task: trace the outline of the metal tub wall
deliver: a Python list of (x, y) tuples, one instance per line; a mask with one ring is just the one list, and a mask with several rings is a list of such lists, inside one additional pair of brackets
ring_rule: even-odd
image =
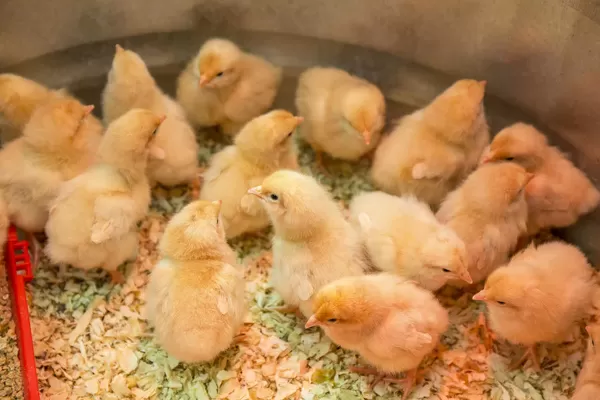
[[(596, 133), (600, 123), (600, 23), (600, 3), (591, 0), (306, 0), (291, 2), (279, 0), (53, 0), (2, 0), (0, 4), (0, 70), (19, 73), (55, 87), (69, 86), (81, 97), (92, 96), (83, 86), (100, 86), (110, 65), (115, 43), (121, 43), (139, 52), (168, 91), (173, 92), (175, 74), (206, 38), (215, 34), (231, 37), (249, 50), (262, 54), (286, 68), (286, 81), (277, 105), (292, 107), (295, 75), (302, 69), (315, 64), (335, 65), (362, 75), (380, 85), (393, 105), (392, 118), (424, 104), (456, 78), (468, 77), (488, 80), (486, 103), (494, 132), (520, 118), (535, 123), (596, 181), (600, 178), (600, 136)], [(594, 237), (600, 230), (600, 215), (598, 211), (564, 232), (565, 237), (581, 246), (594, 262), (600, 262), (600, 247)]]

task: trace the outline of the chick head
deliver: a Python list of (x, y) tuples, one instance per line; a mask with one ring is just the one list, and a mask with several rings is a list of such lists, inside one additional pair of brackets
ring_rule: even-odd
[(508, 210), (520, 208), (525, 201), (525, 188), (534, 176), (534, 174), (528, 172), (522, 167), (517, 164), (509, 162), (486, 164), (480, 167), (467, 178), (463, 185), (465, 196), (469, 204), (475, 205), (486, 210), (491, 214), (500, 213), (504, 214)]
[(164, 158), (164, 151), (153, 142), (159, 127), (165, 119), (165, 116), (159, 116), (148, 110), (144, 109), (132, 109), (120, 117), (110, 124), (104, 136), (99, 149), (99, 154), (102, 160), (107, 163), (127, 170), (139, 172), (141, 170), (145, 170), (148, 154), (159, 159)]
[(293, 145), (292, 136), (298, 125), (302, 122), (303, 118), (295, 116), (284, 110), (274, 110), (253, 119), (246, 124), (235, 138), (235, 144), (240, 153), (246, 158), (261, 163), (276, 163), (280, 154), (290, 151)]
[(546, 136), (530, 125), (522, 123), (517, 123), (502, 130), (495, 136), (492, 142), (484, 152), (481, 158), (481, 163), (504, 161), (509, 161), (517, 163), (528, 170), (530, 172), (534, 172), (543, 161), (543, 154), (548, 145)]
[(385, 307), (374, 307), (373, 304), (378, 302), (379, 297), (377, 293), (378, 289), (367, 284), (367, 279), (363, 277), (345, 277), (337, 280), (321, 288), (314, 298), (312, 304), (313, 314), (306, 323), (306, 329), (315, 326), (320, 326), (324, 329), (350, 329), (372, 324), (375, 320), (380, 320), (381, 313), (386, 312)]
[(434, 235), (425, 241), (421, 250), (426, 274), (433, 276), (438, 276), (446, 281), (453, 279), (458, 279), (463, 280), (470, 284), (473, 283), (472, 279), (468, 271), (468, 264), (465, 244), (452, 229), (446, 226), (441, 226)]
[(218, 250), (220, 244), (226, 243), (225, 231), (221, 215), (221, 201), (207, 201), (199, 200), (191, 203), (186, 206), (171, 219), (166, 227), (165, 232), (160, 244), (160, 250), (162, 254), (180, 260), (198, 258), (199, 254), (209, 255)]
[(23, 133), (25, 140), (32, 145), (41, 148), (64, 148), (64, 146), (72, 143), (75, 138), (80, 132), (84, 121), (90, 114), (95, 107), (92, 105), (83, 105), (75, 99), (70, 97), (58, 97), (42, 105), (35, 110)]
[(206, 41), (200, 50), (198, 55), (194, 72), (198, 78), (200, 87), (204, 88), (216, 89), (226, 87), (236, 82), (241, 72), (239, 62), (242, 57), (243, 53), (233, 42), (223, 39), (216, 38)]
[[(478, 118), (479, 116), (483, 115), (483, 100), (485, 92), (486, 81), (480, 81), (465, 79), (456, 82), (437, 97), (424, 109), (425, 116), (430, 124), (440, 127), (442, 132), (449, 136), (462, 135), (464, 131), (469, 129)], [(455, 129), (449, 129), (450, 126)]]
[(473, 296), (473, 300), (484, 301), (488, 307), (492, 320), (500, 322), (510, 320), (516, 321), (526, 319), (528, 315), (537, 310), (544, 312), (543, 294), (538, 288), (537, 279), (528, 270), (512, 267), (503, 266), (495, 270), (487, 279), (484, 289)]
[(123, 49), (120, 45), (116, 45), (116, 49), (108, 79), (113, 80), (117, 76), (125, 81), (131, 82), (135, 82), (139, 85), (154, 85), (154, 80), (149, 72), (145, 63), (138, 54), (130, 50)]
[(371, 85), (361, 85), (350, 90), (343, 99), (342, 110), (342, 123), (348, 127), (346, 130), (354, 134), (361, 135), (366, 145), (370, 144), (372, 136), (379, 133), (383, 128), (385, 121), (385, 100), (381, 92), (375, 87)]
[(272, 222), (277, 234), (285, 237), (297, 239), (304, 237), (308, 237), (323, 227), (330, 215), (340, 211), (330, 197), (327, 191), (312, 177), (291, 170), (279, 170), (266, 178), (261, 185), (250, 189), (248, 193), (257, 196), (261, 201)]

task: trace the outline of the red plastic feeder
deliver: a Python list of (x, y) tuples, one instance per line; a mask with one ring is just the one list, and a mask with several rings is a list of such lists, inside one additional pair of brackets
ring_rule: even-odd
[(18, 342), (22, 376), (22, 382), (25, 400), (39, 400), (40, 398), (32, 336), (25, 284), (33, 279), (31, 260), (28, 249), (29, 245), (27, 241), (23, 240), (19, 240), (16, 228), (11, 225), (9, 229), (7, 241), (5, 247), (5, 262), (7, 273), (7, 277), (11, 294), (13, 310), (13, 314), (16, 324), (16, 331)]

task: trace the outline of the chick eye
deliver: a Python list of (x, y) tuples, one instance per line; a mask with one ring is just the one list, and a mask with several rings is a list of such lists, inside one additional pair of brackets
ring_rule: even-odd
[(503, 301), (497, 301), (497, 304), (501, 305), (505, 305), (506, 303)]
[(441, 269), (444, 270), (442, 271), (448, 273), (451, 272), (449, 269), (445, 268)]
[(289, 132), (287, 136), (288, 138), (291, 137), (294, 132), (295, 131), (290, 131), (292, 132)]
[(505, 160), (508, 161), (513, 161), (514, 159), (514, 157), (506, 157)]
[(216, 74), (216, 77), (220, 77), (223, 76), (224, 72), (220, 72)]
[(329, 323), (333, 323), (337, 322), (337, 319), (336, 318), (332, 318), (327, 320)]
[(273, 201), (277, 201), (279, 198), (276, 194), (272, 193), (273, 194), (270, 194), (269, 198)]

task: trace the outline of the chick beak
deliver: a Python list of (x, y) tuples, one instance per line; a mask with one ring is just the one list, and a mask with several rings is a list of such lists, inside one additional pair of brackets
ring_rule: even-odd
[(481, 80), (483, 81), (479, 81), (480, 86), (483, 88), (485, 88), (487, 84), (487, 81), (485, 80)]
[(199, 87), (204, 87), (209, 81), (208, 77), (205, 75), (201, 75), (199, 79)]
[(91, 114), (95, 107), (94, 105), (86, 105), (88, 106), (84, 106), (84, 117), (86, 117)]
[(486, 294), (485, 295), (485, 290), (482, 290), (474, 295), (472, 299), (478, 301), (487, 301)]
[(472, 278), (469, 273), (470, 272), (466, 271), (464, 272), (459, 274), (459, 278), (468, 283), (468, 284), (472, 284), (473, 282)]
[(220, 213), (221, 208), (222, 204), (222, 200), (218, 200), (211, 202), (218, 207), (217, 212), (218, 213)]
[(304, 117), (298, 116), (293, 117), (295, 118), (296, 122), (296, 126), (300, 125), (304, 120)]
[(261, 186), (257, 186), (250, 189), (249, 189), (247, 193), (250, 194), (254, 195), (262, 199), (264, 198), (262, 192), (262, 188)]
[(486, 164), (492, 160), (494, 156), (494, 154), (492, 151), (488, 150), (486, 150), (480, 160), (480, 165)]
[(527, 185), (535, 176), (535, 174), (531, 173), (527, 173), (525, 180), (525, 185)]
[(364, 141), (366, 145), (370, 145), (371, 139), (371, 135), (372, 135), (370, 131), (368, 130), (364, 130), (361, 134), (363, 137)]
[(116, 53), (118, 54), (124, 51), (124, 48), (118, 44), (116, 44), (115, 49)]
[(315, 326), (319, 326), (320, 325), (320, 321), (314, 316), (316, 315), (312, 315), (308, 320), (305, 325), (305, 329), (308, 329)]

